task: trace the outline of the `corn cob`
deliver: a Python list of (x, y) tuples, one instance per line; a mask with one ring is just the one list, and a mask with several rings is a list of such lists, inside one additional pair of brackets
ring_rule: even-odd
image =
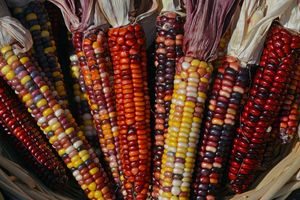
[(80, 72), (80, 68), (78, 60), (76, 54), (74, 54), (70, 56), (71, 66), (71, 70), (73, 81), (73, 90), (74, 98), (76, 105), (76, 113), (78, 114), (77, 118), (78, 126), (79, 124), (81, 130), (84, 132), (87, 139), (95, 151), (98, 157), (102, 157), (100, 148), (98, 137), (92, 120), (92, 116), (90, 112), (89, 105), (87, 100), (87, 96), (84, 85), (84, 81), (80, 79), (84, 78)]
[(34, 126), (34, 122), (29, 114), (25, 109), (22, 104), (19, 104), (17, 97), (12, 93), (2, 79), (0, 81), (0, 111), (1, 109), (0, 123), (5, 130), (11, 135), (12, 143), (17, 147), (21, 147), (16, 149), (20, 153), (28, 156), (27, 164), (35, 170), (36, 174), (46, 182), (50, 186), (55, 187), (61, 185), (65, 183), (67, 179), (66, 171), (62, 163), (59, 161), (49, 145), (43, 137), (41, 133), (38, 128)]
[(300, 110), (299, 111), (300, 101), (300, 59), (298, 58), (295, 71), (292, 72), (292, 80), (290, 84), (289, 85), (287, 92), (287, 97), (285, 100), (280, 113), (280, 127), (279, 136), (281, 140), (283, 143), (287, 143), (291, 141), (297, 132)]
[(73, 42), (77, 56), (78, 56), (80, 66), (80, 70), (82, 74), (86, 91), (88, 96), (89, 104), (98, 136), (99, 138), (100, 146), (106, 162), (108, 165), (115, 181), (119, 186), (120, 182), (120, 171), (118, 166), (119, 160), (118, 153), (119, 149), (118, 134), (118, 128), (116, 120), (116, 114), (112, 89), (109, 74), (111, 66), (109, 55), (107, 53), (108, 46), (104, 32), (99, 31), (89, 33), (84, 39), (82, 33), (75, 33), (73, 36)]
[[(233, 7), (234, 1), (223, 1), (221, 6), (218, 1), (186, 1), (186, 21), (184, 26), (185, 36), (183, 42), (184, 56), (180, 58), (176, 68), (173, 93), (169, 118), (168, 129), (166, 136), (160, 177), (161, 183), (159, 194), (159, 199), (165, 200), (170, 199), (190, 199), (190, 189), (192, 181), (192, 177), (195, 163), (201, 123), (202, 123), (203, 113), (213, 67), (210, 62), (212, 57), (216, 57), (216, 49), (223, 32), (212, 27), (224, 27), (226, 30), (225, 17), (231, 18), (230, 14), (221, 16), (215, 13), (227, 13)], [(216, 8), (207, 13), (206, 11), (211, 8)]]
[(161, 182), (160, 195), (163, 199), (168, 199), (178, 196), (188, 200), (190, 190), (190, 186), (195, 160), (196, 149), (199, 138), (199, 134), (203, 111), (206, 98), (207, 98), (206, 93), (209, 85), (209, 81), (212, 70), (212, 65), (208, 63), (189, 57), (183, 57), (179, 62), (178, 67), (176, 71), (174, 83), (174, 89), (172, 97), (172, 101), (169, 119), (168, 135), (166, 136), (164, 153), (162, 159), (162, 168), (160, 178)]
[(34, 42), (33, 49), (33, 55), (47, 78), (54, 87), (56, 91), (60, 101), (59, 101), (65, 108), (68, 104), (67, 99), (67, 95), (64, 84), (62, 71), (56, 54), (56, 48), (51, 29), (50, 21), (43, 2), (35, 1), (29, 3), (26, 7), (22, 8), (14, 8), (14, 16), (19, 19), (26, 28), (30, 30)]
[(278, 137), (279, 133), (279, 125), (280, 127), (279, 119), (275, 119), (273, 124), (272, 127), (272, 129), (269, 134), (267, 132), (266, 141), (266, 146), (262, 162), (262, 169), (263, 171), (269, 169), (274, 163), (280, 154), (280, 150), (282, 145), (280, 145), (280, 141)]
[(235, 58), (231, 56), (226, 56), (218, 70), (217, 76), (213, 84), (213, 88), (209, 100), (208, 111), (205, 119), (204, 134), (200, 147), (198, 167), (196, 173), (196, 180), (194, 184), (195, 199), (215, 199), (219, 192), (221, 182), (223, 179), (224, 168), (228, 161), (228, 156), (229, 154), (236, 122), (239, 116), (239, 111), (242, 106), (242, 101), (249, 85), (249, 69), (241, 66), (240, 62)]
[[(53, 4), (48, 1), (47, 1), (43, 4), (45, 5), (44, 7), (46, 11), (46, 12), (43, 13), (48, 13), (49, 20), (51, 25), (52, 34), (56, 44), (60, 44), (58, 42), (60, 37), (61, 29), (62, 26), (64, 26), (63, 18), (59, 8), (57, 7)], [(47, 24), (49, 24), (48, 22)]]
[(295, 69), (295, 50), (300, 47), (300, 37), (292, 34), (280, 26), (273, 26), (270, 30), (260, 62), (260, 67), (257, 72), (254, 79), (253, 84), (250, 90), (250, 97), (244, 107), (240, 120), (240, 125), (237, 131), (237, 135), (234, 141), (230, 162), (230, 167), (228, 176), (230, 181), (230, 185), (233, 191), (237, 193), (245, 191), (252, 182), (257, 171), (261, 166), (266, 144), (266, 138), (274, 121), (278, 117), (279, 111), (285, 100), (285, 92), (288, 84), (289, 84), (291, 72)]
[(156, 53), (155, 57), (156, 75), (156, 81), (155, 90), (156, 94), (155, 103), (155, 143), (153, 153), (153, 157), (152, 194), (152, 198), (158, 198), (160, 185), (159, 181), (161, 166), (161, 161), (163, 152), (164, 144), (164, 136), (167, 132), (170, 107), (173, 89), (173, 83), (175, 72), (176, 63), (181, 56), (183, 56), (182, 46), (183, 42), (183, 17), (173, 12), (168, 12), (161, 15), (157, 18), (157, 22)]
[(113, 28), (108, 31), (108, 39), (114, 71), (114, 86), (116, 97), (117, 121), (119, 128), (120, 156), (124, 177), (122, 184), (126, 191), (123, 194), (125, 199), (146, 199), (150, 180), (150, 165), (151, 155), (150, 146), (151, 142), (150, 133), (150, 104), (148, 92), (147, 77), (145, 40), (141, 26), (137, 25), (130, 25), (119, 28)]
[(95, 154), (88, 144), (82, 132), (79, 131), (74, 119), (67, 118), (65, 111), (57, 101), (47, 85), (30, 60), (25, 54), (20, 54), (16, 55), (13, 51), (11, 46), (8, 45), (1, 48), (0, 63), (0, 74), (19, 96), (37, 122), (40, 127), (46, 135), (52, 145), (61, 157), (69, 169), (72, 171), (73, 175), (89, 199), (114, 199), (114, 194), (111, 190), (108, 178)]

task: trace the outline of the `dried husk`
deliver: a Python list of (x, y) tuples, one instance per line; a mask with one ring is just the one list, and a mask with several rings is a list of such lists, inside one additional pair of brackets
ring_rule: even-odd
[(268, 31), (274, 19), (278, 18), (288, 10), (292, 4), (293, 0), (284, 1), (278, 0), (260, 0), (256, 1), (244, 1), (241, 10), (240, 16), (237, 23), (236, 27), (229, 42), (227, 51), (229, 56), (233, 56), (237, 58), (241, 61), (242, 66), (246, 66), (248, 64), (258, 64), (261, 53), (264, 45), (264, 41), (266, 37)]
[(187, 13), (186, 22), (184, 27), (185, 31), (184, 45), (184, 49), (186, 56), (190, 56), (205, 61), (209, 62), (217, 58), (217, 48), (222, 35), (227, 28), (234, 12), (233, 11), (239, 1), (229, 0), (218, 0), (214, 1), (196, 0), (191, 1), (186, 1), (186, 7)]
[(30, 32), (22, 26), (20, 22), (14, 18), (10, 16), (10, 13), (8, 8), (4, 0), (0, 0), (0, 47), (13, 44), (13, 46), (15, 53), (23, 52), (27, 52), (32, 46), (33, 42), (32, 39)]

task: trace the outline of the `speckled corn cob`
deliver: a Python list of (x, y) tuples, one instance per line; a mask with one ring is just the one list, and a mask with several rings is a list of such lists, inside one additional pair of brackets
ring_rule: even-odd
[(165, 147), (162, 159), (162, 166), (160, 178), (161, 186), (159, 193), (159, 199), (165, 200), (170, 199), (189, 199), (190, 190), (195, 162), (198, 142), (200, 133), (200, 129), (205, 103), (207, 97), (206, 93), (208, 89), (210, 77), (213, 69), (212, 65), (210, 64), (191, 57), (182, 57), (179, 61), (176, 71), (174, 83), (174, 88), (169, 119), (169, 126), (165, 141)]
[(108, 178), (94, 152), (90, 147), (83, 134), (79, 129), (73, 117), (72, 119), (68, 118), (65, 111), (58, 102), (30, 59), (24, 54), (20, 54), (16, 55), (13, 51), (11, 46), (5, 46), (1, 48), (0, 61), (0, 74), (19, 96), (37, 122), (37, 123), (46, 135), (52, 145), (62, 158), (66, 165), (71, 171), (78, 183), (84, 191), (89, 199), (115, 199), (115, 195), (111, 189)]
[(117, 185), (120, 186), (120, 170), (119, 147), (119, 137), (118, 139), (119, 130), (117, 125), (116, 112), (113, 89), (110, 79), (111, 64), (108, 52), (108, 46), (105, 33), (101, 31), (92, 32), (84, 38), (82, 33), (75, 33), (73, 36), (73, 42), (80, 66), (80, 70), (82, 74), (91, 112), (98, 135), (100, 146), (106, 162)]
[(240, 61), (231, 56), (227, 56), (223, 60), (221, 65), (218, 70), (209, 99), (208, 111), (206, 115), (204, 129), (203, 138), (201, 141), (199, 156), (199, 162), (196, 173), (196, 180), (194, 184), (194, 199), (215, 199), (220, 192), (219, 190), (223, 179), (223, 175), (230, 153), (232, 141), (234, 137), (236, 123), (239, 118), (239, 112), (242, 107), (242, 100), (246, 97), (243, 95), (247, 92), (249, 85), (249, 70), (246, 66), (242, 67)]
[(34, 1), (29, 3), (26, 7), (22, 8), (15, 8), (13, 13), (16, 18), (18, 18), (25, 27), (30, 30), (34, 42), (32, 54), (38, 63), (38, 64), (50, 82), (54, 87), (58, 95), (60, 101), (59, 102), (66, 107), (68, 104), (67, 99), (67, 95), (64, 84), (62, 71), (56, 53), (56, 48), (51, 29), (51, 25), (43, 2)]
[(173, 12), (168, 12), (158, 16), (156, 24), (157, 28), (156, 45), (155, 64), (156, 68), (155, 103), (155, 142), (153, 152), (153, 160), (152, 193), (151, 195), (154, 199), (158, 197), (159, 193), (160, 184), (159, 182), (161, 166), (161, 161), (163, 152), (164, 144), (164, 135), (166, 134), (168, 127), (168, 123), (171, 101), (172, 98), (173, 86), (176, 64), (178, 60), (183, 54), (182, 47), (183, 41), (183, 17)]
[(85, 134), (89, 143), (94, 149), (98, 157), (102, 156), (99, 144), (98, 136), (93, 123), (91, 112), (89, 108), (88, 99), (87, 101), (88, 96), (85, 90), (84, 83), (82, 75), (80, 72), (80, 68), (78, 60), (76, 54), (74, 54), (70, 56), (71, 66), (71, 73), (73, 80), (73, 90), (74, 98), (76, 105), (76, 113), (78, 114), (77, 118), (78, 124), (80, 128)]

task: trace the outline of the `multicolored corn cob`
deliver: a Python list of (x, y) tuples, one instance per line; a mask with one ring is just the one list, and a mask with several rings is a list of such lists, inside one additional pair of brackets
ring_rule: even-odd
[(85, 192), (89, 199), (115, 199), (115, 195), (111, 189), (109, 181), (107, 176), (94, 152), (90, 147), (85, 138), (84, 134), (79, 129), (73, 118), (68, 118), (66, 111), (61, 106), (55, 98), (55, 97), (30, 59), (26, 54), (20, 54), (16, 55), (12, 49), (12, 46), (9, 45), (1, 47), (0, 62), (0, 74), (18, 95), (37, 122), (38, 126), (43, 130), (52, 145), (62, 158), (66, 165), (71, 171), (78, 183)]
[(77, 56), (78, 56), (80, 66), (80, 70), (82, 74), (86, 91), (88, 96), (88, 100), (96, 129), (99, 139), (101, 149), (105, 159), (110, 169), (116, 184), (120, 185), (120, 174), (119, 161), (120, 163), (119, 154), (119, 142), (118, 136), (119, 132), (117, 122), (116, 110), (114, 100), (114, 94), (110, 79), (111, 63), (108, 51), (108, 46), (106, 37), (103, 31), (99, 31), (93, 32), (84, 37), (82, 33), (75, 33), (73, 36), (73, 42)]
[(231, 187), (234, 192), (239, 193), (244, 191), (249, 187), (262, 163), (264, 153), (266, 144), (266, 137), (269, 136), (273, 122), (277, 119), (281, 107), (286, 99), (286, 89), (290, 83), (292, 73), (295, 69), (296, 53), (296, 49), (300, 49), (300, 37), (291, 33), (285, 29), (279, 26), (273, 25), (271, 28), (266, 41), (262, 57), (261, 56), (260, 66), (256, 74), (250, 90), (250, 96), (241, 115), (240, 121), (240, 125), (237, 131), (237, 135), (234, 141), (230, 162), (229, 174), (228, 175)]
[(62, 162), (58, 160), (57, 156), (52, 150), (48, 143), (45, 139), (41, 133), (30, 115), (20, 102), (18, 98), (4, 81), (1, 77), (0, 79), (0, 124), (10, 136), (11, 142), (16, 148), (17, 152), (22, 154), (24, 156), (28, 156), (27, 158), (23, 157), (27, 160), (26, 164), (33, 169), (36, 174), (47, 184), (52, 187), (65, 184), (67, 179), (66, 171)]
[(73, 81), (73, 91), (75, 103), (76, 114), (78, 115), (76, 119), (78, 124), (79, 125), (81, 130), (84, 132), (87, 139), (90, 145), (92, 146), (96, 153), (98, 157), (102, 156), (99, 144), (98, 136), (95, 128), (93, 122), (91, 112), (89, 108), (89, 106), (86, 92), (82, 75), (80, 72), (80, 68), (78, 59), (76, 55), (77, 54), (74, 54), (70, 56), (71, 66), (71, 73)]
[(239, 118), (239, 113), (242, 106), (242, 101), (245, 97), (244, 95), (247, 91), (250, 84), (249, 79), (249, 68), (245, 67), (242, 67), (240, 61), (231, 56), (227, 56), (222, 62), (221, 66), (218, 68), (218, 72), (214, 81), (213, 86), (209, 100), (208, 111), (205, 120), (203, 138), (201, 141), (198, 166), (196, 172), (196, 177), (194, 185), (194, 199), (215, 199), (220, 192), (219, 190), (223, 179), (223, 175), (230, 153), (232, 141), (234, 137), (235, 129), (237, 121)]
[(125, 189), (123, 193), (125, 199), (146, 199), (149, 187), (151, 176), (150, 169), (151, 155), (150, 116), (150, 104), (148, 92), (147, 75), (147, 67), (145, 41), (143, 31), (140, 25), (129, 25), (119, 28), (113, 28), (108, 30), (108, 40), (111, 56), (113, 62), (114, 76), (114, 86), (116, 97), (117, 123), (119, 127), (120, 157), (124, 178), (121, 183)]
[(192, 180), (193, 171), (195, 162), (201, 122), (202, 120), (205, 103), (207, 90), (208, 90), (210, 77), (213, 69), (212, 65), (203, 61), (189, 57), (182, 57), (179, 61), (176, 71), (174, 83), (174, 88), (170, 113), (169, 120), (168, 134), (166, 136), (164, 153), (162, 159), (162, 167), (160, 177), (161, 184), (160, 193), (160, 199), (167, 199), (176, 198), (189, 199), (190, 188)]
[(16, 18), (31, 32), (34, 43), (33, 48), (33, 52), (32, 54), (38, 63), (42, 71), (55, 89), (59, 98), (59, 102), (65, 107), (69, 106), (68, 105), (66, 89), (65, 90), (63, 75), (58, 59), (56, 51), (55, 41), (54, 41), (48, 14), (44, 6), (44, 2), (38, 1), (31, 1), (26, 7), (22, 8), (15, 8), (13, 13)]
[(155, 62), (156, 70), (155, 101), (155, 142), (153, 152), (153, 158), (152, 193), (152, 198), (158, 198), (160, 185), (159, 181), (160, 175), (161, 166), (165, 135), (168, 128), (168, 124), (170, 108), (173, 90), (173, 84), (175, 73), (176, 64), (179, 58), (183, 56), (182, 46), (183, 44), (183, 26), (184, 18), (177, 14), (173, 12), (168, 12), (159, 16), (156, 23), (157, 29)]

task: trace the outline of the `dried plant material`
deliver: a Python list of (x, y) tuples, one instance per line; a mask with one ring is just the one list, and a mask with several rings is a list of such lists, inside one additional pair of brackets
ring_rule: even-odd
[(293, 9), (290, 9), (283, 13), (283, 14), (280, 18), (280, 23), (285, 27), (289, 29), (291, 29), (295, 31), (300, 32), (300, 22), (299, 24), (300, 18), (300, 0), (296, 0), (291, 4), (291, 8)]
[(264, 40), (271, 25), (273, 20), (285, 13), (292, 3), (292, 1), (270, 0), (271, 1), (262, 0), (257, 1), (244, 1), (241, 11), (239, 19), (228, 46), (228, 55), (236, 57), (240, 60), (242, 64), (258, 64), (259, 58), (261, 54), (264, 43)]
[(0, 0), (0, 17), (1, 15), (0, 22), (0, 44), (1, 48), (3, 46), (15, 43), (14, 45), (14, 51), (17, 52), (25, 52), (29, 50), (32, 46), (33, 43), (31, 35), (29, 31), (23, 27), (19, 21), (12, 17), (11, 17), (7, 6), (6, 5), (4, 0)]
[(186, 53), (186, 56), (191, 56), (199, 59), (205, 61), (211, 61), (217, 57), (217, 52), (216, 52), (219, 42), (224, 30), (226, 29), (226, 18), (230, 19), (234, 12), (229, 11), (235, 7), (234, 5), (236, 1), (232, 0), (220, 0), (212, 1), (196, 0), (191, 1), (186, 1), (187, 16), (186, 20), (185, 29), (184, 49)]
[(112, 27), (120, 27), (126, 25), (130, 23), (129, 18), (129, 14), (131, 6), (131, 0), (98, 0), (98, 4), (99, 4), (102, 11), (107, 20)]

